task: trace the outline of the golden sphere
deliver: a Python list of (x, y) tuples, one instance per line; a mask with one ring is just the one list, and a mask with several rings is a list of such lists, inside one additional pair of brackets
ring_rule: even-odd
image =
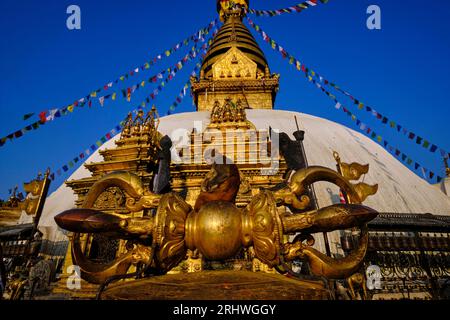
[(193, 240), (192, 246), (194, 246), (202, 253), (205, 258), (212, 260), (220, 260), (230, 258), (237, 254), (242, 245), (241, 235), (242, 231), (241, 212), (232, 203), (220, 201), (213, 201), (202, 206), (199, 212), (195, 215), (194, 220), (193, 227), (190, 231), (194, 233), (191, 236)]

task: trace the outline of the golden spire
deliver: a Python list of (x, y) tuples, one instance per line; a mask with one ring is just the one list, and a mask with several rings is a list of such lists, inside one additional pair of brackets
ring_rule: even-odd
[[(213, 64), (226, 54), (230, 48), (235, 47), (245, 53), (245, 55), (257, 64), (258, 74), (269, 76), (270, 71), (265, 56), (249, 30), (242, 22), (242, 17), (245, 16), (249, 1), (247, 0), (222, 1), (218, 0), (217, 5), (218, 11), (224, 24), (220, 29), (218, 33), (214, 38), (209, 50), (202, 64), (201, 73), (203, 78), (207, 79), (212, 77), (212, 68)], [(236, 6), (242, 7), (230, 7), (233, 9), (227, 9), (231, 2)]]
[(242, 21), (247, 13), (249, 5), (249, 0), (217, 0), (217, 10), (224, 23), (214, 38), (203, 61), (199, 78), (191, 77), (191, 88), (195, 104), (198, 111), (213, 111), (216, 100), (221, 106), (225, 104), (228, 97), (237, 102), (239, 98), (245, 102), (245, 108), (260, 109), (273, 109), (274, 103), (279, 86), (279, 76), (271, 73), (265, 55), (251, 33)]

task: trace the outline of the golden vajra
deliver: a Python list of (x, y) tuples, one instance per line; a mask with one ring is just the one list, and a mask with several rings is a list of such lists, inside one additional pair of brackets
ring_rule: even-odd
[[(154, 194), (145, 189), (141, 180), (138, 176), (128, 172), (118, 172), (107, 175), (94, 184), (87, 195), (82, 209), (73, 209), (60, 214), (54, 218), (60, 227), (74, 233), (71, 239), (74, 264), (80, 266), (82, 278), (89, 282), (99, 284), (114, 276), (126, 274), (131, 265), (143, 264), (163, 272), (169, 271), (186, 258), (187, 250), (198, 250), (206, 259), (223, 260), (231, 258), (237, 254), (240, 249), (252, 247), (256, 257), (271, 267), (279, 266), (301, 257), (307, 260), (314, 275), (335, 279), (341, 279), (349, 277), (359, 269), (365, 256), (368, 244), (368, 235), (366, 224), (378, 215), (376, 211), (360, 204), (372, 190), (365, 190), (350, 183), (343, 175), (324, 167), (310, 167), (296, 172), (281, 190), (274, 192), (262, 189), (245, 208), (240, 209), (235, 206), (234, 201), (218, 199), (206, 202), (200, 208), (195, 210), (178, 195), (174, 193), (160, 195)], [(362, 231), (358, 247), (345, 258), (335, 259), (327, 256), (312, 247), (314, 240), (311, 234), (360, 227)], [(112, 239), (129, 239), (128, 252), (108, 264), (95, 264), (82, 253), (80, 234), (100, 233)], [(301, 210), (308, 207), (310, 200), (307, 194), (308, 186), (318, 181), (327, 181), (340, 187), (350, 198), (352, 204), (338, 204), (316, 210), (292, 214), (280, 214), (276, 207), (288, 205)], [(156, 215), (137, 218), (131, 218), (113, 215), (90, 209), (99, 195), (109, 187), (120, 187), (127, 196), (125, 207), (133, 213), (146, 209), (156, 209)], [(291, 242), (283, 243), (283, 235), (299, 235)], [(207, 175), (207, 179), (214, 179), (215, 174), (211, 177)]]

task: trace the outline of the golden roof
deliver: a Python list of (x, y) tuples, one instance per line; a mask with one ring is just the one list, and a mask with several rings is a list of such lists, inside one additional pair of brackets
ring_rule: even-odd
[[(230, 10), (226, 11), (224, 19), (225, 20), (224, 24), (216, 35), (204, 60), (202, 67), (202, 76), (207, 79), (212, 77), (212, 65), (228, 52), (229, 48), (236, 47), (248, 57), (257, 64), (258, 70), (261, 74), (265, 74), (268, 68), (268, 64), (263, 52), (246, 26), (242, 23), (242, 18), (245, 14), (245, 10)], [(218, 10), (221, 15), (222, 9), (220, 6), (220, 1), (218, 1)]]

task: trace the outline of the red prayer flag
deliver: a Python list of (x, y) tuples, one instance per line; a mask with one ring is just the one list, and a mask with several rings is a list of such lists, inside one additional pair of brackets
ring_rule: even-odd
[(39, 113), (39, 116), (41, 123), (45, 123), (46, 121), (46, 113), (48, 112), (44, 111), (41, 111), (43, 112)]

